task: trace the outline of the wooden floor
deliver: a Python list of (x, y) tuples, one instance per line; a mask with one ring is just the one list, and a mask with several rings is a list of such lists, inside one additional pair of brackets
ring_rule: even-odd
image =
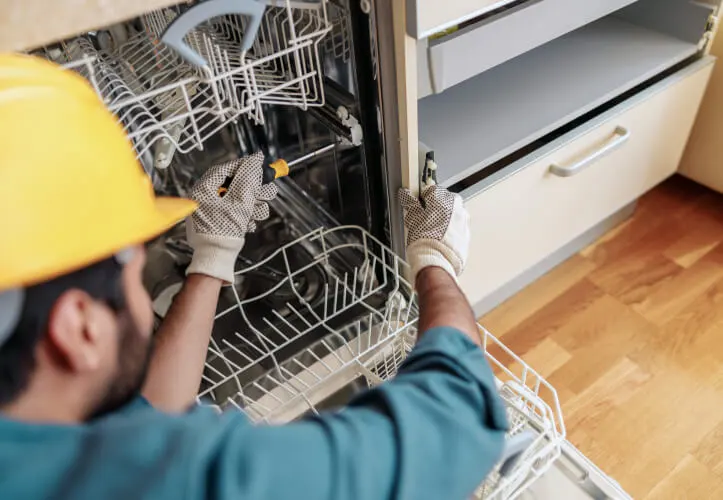
[(557, 388), (562, 403), (569, 440), (619, 483), (636, 499), (723, 499), (723, 197), (676, 176), (646, 195), (640, 202), (635, 216), (482, 318), (481, 323), (524, 358)]

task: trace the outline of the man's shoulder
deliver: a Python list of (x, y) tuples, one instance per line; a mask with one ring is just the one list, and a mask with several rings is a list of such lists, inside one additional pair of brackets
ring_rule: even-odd
[[(81, 425), (45, 425), (0, 419), (0, 468), (13, 469), (14, 473), (0, 481), (0, 498), (38, 499), (62, 496), (66, 498), (119, 498), (118, 492), (124, 492), (123, 498), (178, 498), (185, 495), (189, 498), (201, 498), (202, 490), (192, 494), (185, 492), (189, 485), (203, 485), (205, 474), (227, 447), (246, 438), (250, 423), (239, 411), (221, 415), (212, 408), (194, 407), (184, 414), (171, 415), (156, 410), (145, 400), (137, 399), (112, 414)], [(72, 484), (66, 479), (73, 477)], [(244, 449), (236, 445), (233, 449)]]

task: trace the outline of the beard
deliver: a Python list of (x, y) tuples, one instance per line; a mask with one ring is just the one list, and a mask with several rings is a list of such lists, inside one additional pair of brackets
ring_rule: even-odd
[(105, 393), (98, 403), (90, 413), (90, 419), (98, 418), (114, 412), (129, 403), (140, 395), (140, 391), (145, 381), (153, 349), (153, 337), (143, 335), (128, 311), (123, 311), (119, 316), (119, 329), (118, 370)]

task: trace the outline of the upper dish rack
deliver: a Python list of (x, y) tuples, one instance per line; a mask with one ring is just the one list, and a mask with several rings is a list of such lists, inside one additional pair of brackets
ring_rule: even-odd
[(45, 49), (44, 56), (79, 72), (91, 82), (110, 110), (118, 116), (144, 165), (166, 168), (176, 151), (202, 150), (205, 140), (226, 125), (244, 115), (259, 124), (264, 122), (263, 104), (293, 105), (302, 109), (324, 105), (323, 71), (319, 45), (332, 28), (328, 18), (326, 0), (307, 2), (284, 0), (263, 2), (255, 0), (208, 0), (185, 10), (175, 7), (152, 12), (143, 16), (135, 23), (114, 26), (105, 31), (88, 34)]
[[(415, 343), (419, 313), (415, 294), (407, 279), (408, 265), (387, 247), (361, 228), (348, 226), (331, 229), (319, 229), (283, 246), (263, 260), (237, 272), (232, 305), (218, 312), (198, 401), (220, 410), (241, 410), (253, 420), (273, 423), (290, 421), (305, 414), (344, 404), (344, 400), (329, 403), (352, 388), (356, 391), (379, 384), (393, 377)], [(556, 391), (550, 384), (485, 329), (480, 327), (484, 352), (495, 373), (511, 426), (503, 459), (475, 494), (477, 498), (514, 499), (550, 467), (560, 455), (565, 436), (565, 428)], [(245, 279), (261, 268), (275, 276), (265, 288), (243, 293)], [(312, 275), (327, 277), (314, 292)], [(221, 336), (216, 327), (223, 322), (227, 326)], [(298, 260), (300, 254), (310, 255), (310, 259)], [(258, 309), (261, 303), (272, 306)]]

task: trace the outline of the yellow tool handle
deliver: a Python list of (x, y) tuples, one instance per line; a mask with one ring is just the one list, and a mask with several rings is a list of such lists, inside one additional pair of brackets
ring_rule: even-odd
[(269, 164), (264, 166), (262, 182), (263, 184), (267, 184), (274, 181), (276, 179), (290, 175), (289, 174), (289, 166), (287, 162), (283, 159), (279, 159)]
[[(289, 165), (285, 160), (279, 159), (269, 164), (265, 164), (262, 169), (262, 184), (267, 184), (274, 181), (274, 180), (289, 175)], [(219, 197), (222, 197), (226, 195), (233, 179), (230, 175), (217, 190)]]

